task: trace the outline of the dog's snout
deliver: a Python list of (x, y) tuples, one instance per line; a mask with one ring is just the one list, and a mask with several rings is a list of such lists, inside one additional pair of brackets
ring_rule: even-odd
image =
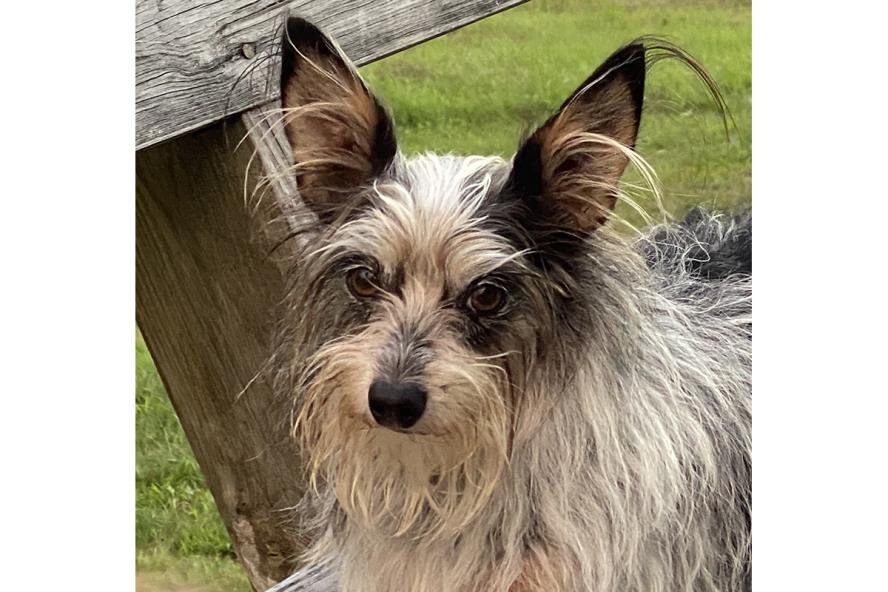
[(375, 380), (369, 388), (369, 408), (374, 419), (379, 425), (391, 428), (406, 429), (416, 424), (425, 410), (427, 399), (426, 391), (414, 383), (392, 383), (382, 380)]

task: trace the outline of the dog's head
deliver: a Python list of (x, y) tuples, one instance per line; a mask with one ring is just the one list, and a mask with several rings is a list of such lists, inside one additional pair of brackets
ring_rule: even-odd
[[(407, 159), (399, 154), (391, 117), (335, 43), (306, 21), (290, 18), (283, 43), (282, 80), (283, 117), (302, 200), (317, 216), (297, 269), (289, 324), (294, 335), (290, 343), (297, 430), (309, 453), (312, 479), (321, 478), (335, 489), (339, 504), (353, 517), (396, 534), (420, 526), (427, 532), (457, 529), (473, 517), (492, 492), (527, 416), (543, 414), (535, 399), (543, 389), (556, 398), (562, 381), (570, 380), (572, 354), (587, 336), (592, 292), (584, 278), (603, 272), (590, 254), (589, 237), (600, 234), (618, 196), (617, 182), (634, 154), (642, 107), (646, 65), (646, 45), (631, 43), (611, 55), (518, 150), (511, 163), (495, 158), (423, 155)], [(539, 367), (547, 367), (545, 388), (527, 391)]]

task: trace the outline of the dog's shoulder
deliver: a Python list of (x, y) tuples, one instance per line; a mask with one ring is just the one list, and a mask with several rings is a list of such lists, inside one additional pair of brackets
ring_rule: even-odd
[(639, 248), (651, 268), (666, 272), (688, 273), (707, 280), (716, 281), (737, 275), (752, 276), (752, 216), (750, 210), (729, 215), (712, 212), (702, 207), (694, 207), (682, 221), (655, 227), (639, 239)]

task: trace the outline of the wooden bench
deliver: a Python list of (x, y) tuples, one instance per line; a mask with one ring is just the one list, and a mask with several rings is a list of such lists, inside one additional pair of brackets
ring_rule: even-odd
[[(290, 511), (302, 494), (300, 461), (286, 431), (289, 418), (286, 402), (275, 400), (265, 374), (275, 307), (283, 291), (286, 253), (272, 249), (288, 231), (288, 219), (301, 210), (294, 183), (283, 171), (291, 164), (285, 141), (266, 117), (278, 98), (280, 28), (288, 13), (310, 19), (331, 34), (358, 65), (366, 64), (518, 4), (526, 0), (236, 0), (137, 0), (136, 46), (137, 280), (137, 321), (251, 584), (263, 591), (291, 574), (303, 541)], [(261, 203), (252, 192), (262, 178)]]

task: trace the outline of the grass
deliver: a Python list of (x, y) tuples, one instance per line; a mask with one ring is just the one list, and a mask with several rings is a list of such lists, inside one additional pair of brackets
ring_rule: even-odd
[(140, 579), (139, 588), (162, 590), (180, 588), (203, 582), (214, 582), (209, 591), (250, 590), (246, 578), (234, 560), (235, 556), (226, 531), (216, 510), (212, 496), (208, 490), (141, 335), (136, 336), (136, 387), (136, 487), (137, 497), (136, 520), (137, 571), (152, 574)]
[[(727, 209), (751, 203), (751, 8), (748, 2), (674, 0), (607, 2), (576, 0), (536, 0), (361, 69), (364, 75), (394, 112), (401, 148), (408, 153), (424, 151), (511, 155), (528, 126), (542, 121), (616, 47), (638, 35), (649, 33), (667, 36), (695, 55), (718, 81), (737, 125), (727, 140), (715, 107), (693, 75), (684, 69), (664, 62), (652, 71), (647, 85), (645, 109), (638, 150), (656, 168), (664, 188), (666, 210), (679, 216), (694, 202)], [(136, 335), (137, 506), (136, 513), (138, 588), (146, 592), (174, 590), (245, 592), (251, 588), (235, 561), (228, 537), (142, 339)], [(636, 215), (623, 210), (618, 213), (637, 223)], [(649, 196), (641, 204), (654, 212)]]

